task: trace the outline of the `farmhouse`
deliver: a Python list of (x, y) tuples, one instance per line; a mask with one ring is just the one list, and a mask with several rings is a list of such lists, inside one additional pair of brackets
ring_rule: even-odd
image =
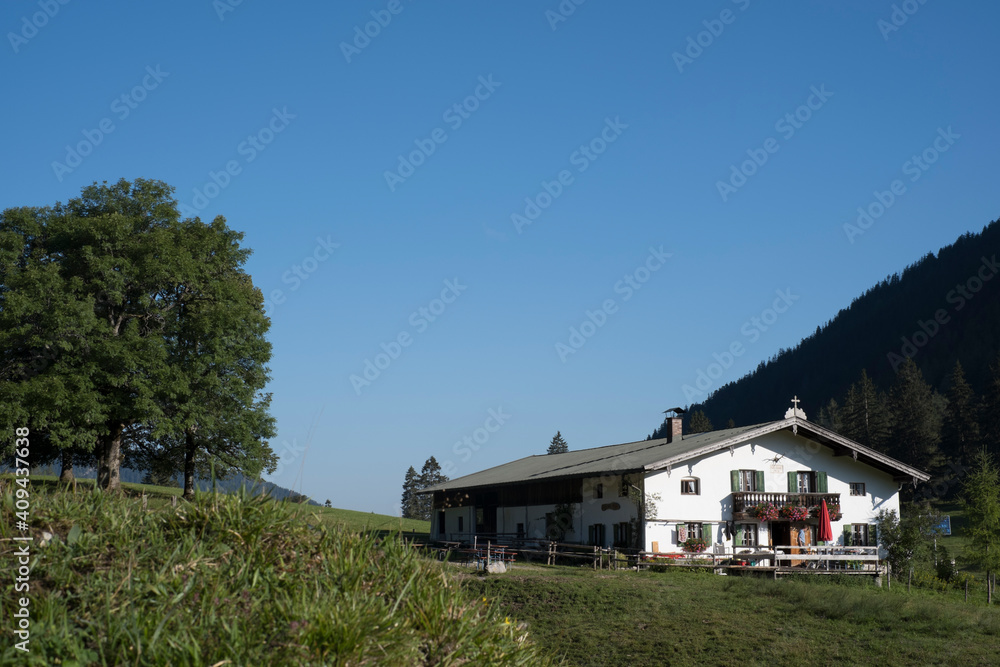
[(821, 509), (825, 500), (833, 535), (828, 545), (861, 547), (877, 545), (873, 518), (882, 509), (899, 511), (899, 492), (903, 484), (927, 481), (930, 475), (807, 420), (804, 411), (793, 406), (780, 421), (687, 435), (683, 434), (681, 416), (667, 417), (668, 437), (563, 453), (532, 456), (426, 488), (422, 493), (433, 493), (432, 539), (471, 542), (476, 537), (526, 542), (546, 540), (665, 553), (678, 552), (703, 540), (708, 550), (720, 553), (795, 545), (806, 548), (818, 544)]

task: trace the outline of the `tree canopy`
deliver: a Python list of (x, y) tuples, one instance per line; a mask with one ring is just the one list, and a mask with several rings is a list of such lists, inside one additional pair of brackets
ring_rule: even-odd
[(240, 246), (242, 234), (229, 229), (221, 216), (206, 224), (198, 218), (181, 220), (172, 187), (158, 180), (123, 181), (85, 186), (80, 197), (50, 207), (9, 209), (0, 214), (0, 410), (10, 424), (28, 424), (59, 449), (96, 453), (100, 488), (119, 489), (121, 463), (153, 456), (170, 460), (170, 453), (195, 449), (202, 462), (215, 461), (222, 472), (236, 470), (254, 475), (274, 468), (274, 458), (265, 440), (273, 435), (273, 420), (268, 413), (269, 396), (261, 392), (267, 380), (271, 346), (264, 337), (270, 324), (263, 310), (263, 297), (242, 268), (251, 251)]

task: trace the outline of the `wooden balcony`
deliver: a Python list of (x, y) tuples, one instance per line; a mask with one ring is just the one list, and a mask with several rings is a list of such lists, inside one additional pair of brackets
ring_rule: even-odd
[[(826, 501), (832, 520), (837, 520), (840, 510), (840, 493), (782, 493), (760, 492), (733, 492), (733, 520), (752, 520), (756, 518), (750, 513), (753, 507), (760, 504), (769, 503), (779, 508), (786, 505), (803, 506), (810, 509), (810, 517), (818, 517), (820, 504), (822, 500)], [(789, 520), (780, 518), (778, 520)]]

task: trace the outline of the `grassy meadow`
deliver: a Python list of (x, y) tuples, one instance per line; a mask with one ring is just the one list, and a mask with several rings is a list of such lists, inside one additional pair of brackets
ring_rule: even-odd
[(553, 566), (525, 565), (499, 576), (462, 575), (466, 589), (499, 605), (504, 613), (523, 622), (533, 639), (571, 664), (582, 666), (838, 664), (918, 665), (996, 665), (1000, 659), (1000, 604), (987, 609), (984, 595), (965, 604), (958, 592), (938, 593), (896, 586), (889, 590), (874, 586), (867, 577), (829, 581), (818, 576), (778, 580), (717, 575), (686, 570), (661, 572), (605, 571)]
[[(868, 578), (806, 577), (777, 580), (717, 575), (697, 571), (633, 572), (520, 564), (505, 575), (486, 575), (429, 558), (408, 543), (427, 539), (427, 522), (236, 495), (199, 494), (195, 502), (170, 502), (180, 489), (127, 484), (121, 496), (94, 492), (92, 481), (79, 480), (76, 492), (61, 490), (53, 479), (33, 480), (31, 487), (31, 653), (17, 651), (10, 623), (0, 629), (0, 664), (53, 665), (551, 665), (768, 665), (772, 664), (991, 665), (1000, 657), (1000, 604), (987, 608), (981, 586), (974, 586), (966, 603), (962, 591), (874, 587)], [(14, 569), (15, 488), (9, 476), (0, 483), (0, 560)], [(9, 583), (0, 601), (4, 618), (10, 618), (15, 599)], [(962, 537), (942, 539), (954, 556)], [(45, 547), (39, 545), (42, 529), (57, 536)]]
[[(31, 485), (30, 531), (33, 537), (29, 598), (31, 615), (29, 654), (17, 650), (10, 622), (0, 630), (0, 664), (47, 665), (544, 665), (552, 662), (498, 608), (463, 590), (441, 564), (425, 557), (385, 527), (364, 532), (357, 526), (376, 527), (371, 515), (358, 516), (242, 495), (200, 494), (195, 502), (168, 503), (176, 488), (151, 495), (145, 511), (133, 488), (118, 496), (95, 492), (78, 483), (77, 493), (57, 491), (45, 482)], [(15, 488), (7, 477), (0, 502), (0, 561), (15, 568)], [(11, 619), (16, 599), (9, 583), (0, 601), (4, 618)], [(43, 529), (57, 536), (46, 547), (39, 544)]]

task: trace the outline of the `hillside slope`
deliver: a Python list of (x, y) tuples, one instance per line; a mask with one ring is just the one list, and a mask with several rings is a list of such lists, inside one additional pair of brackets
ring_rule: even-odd
[[(701, 404), (690, 405), (690, 411), (701, 409), (718, 428), (732, 418), (739, 426), (776, 419), (775, 405), (785, 405), (794, 394), (803, 399), (802, 406), (812, 418), (830, 398), (840, 399), (865, 368), (877, 387), (886, 388), (893, 382), (898, 365), (906, 355), (912, 357), (930, 385), (942, 392), (956, 359), (960, 361), (974, 390), (981, 392), (987, 381), (989, 364), (996, 361), (1000, 344), (1000, 272), (1000, 221), (994, 221), (977, 234), (970, 233), (874, 286), (796, 346), (759, 365), (755, 371), (718, 389)], [(661, 437), (662, 425), (651, 436)]]

